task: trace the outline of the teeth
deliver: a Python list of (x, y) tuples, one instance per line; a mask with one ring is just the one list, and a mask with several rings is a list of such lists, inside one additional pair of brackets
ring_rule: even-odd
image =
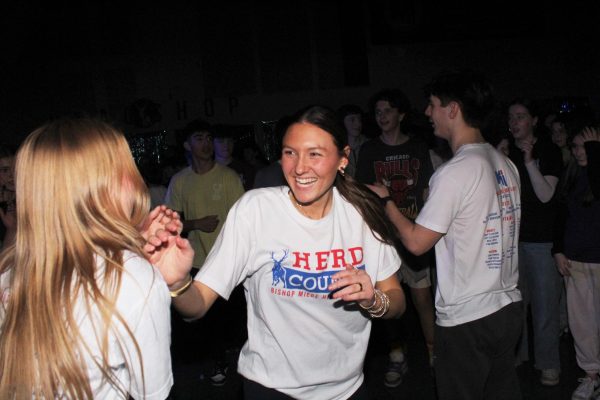
[(296, 182), (297, 182), (300, 184), (307, 184), (311, 183), (316, 182), (317, 179), (315, 178), (296, 178)]

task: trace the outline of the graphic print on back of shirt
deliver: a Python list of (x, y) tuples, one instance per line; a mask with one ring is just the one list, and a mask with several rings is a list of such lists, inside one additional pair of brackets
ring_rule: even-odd
[(332, 282), (332, 276), (350, 265), (356, 269), (365, 269), (363, 262), (363, 247), (351, 247), (346, 249), (334, 249), (316, 252), (283, 250), (270, 252), (272, 263), (272, 285), (271, 292), (275, 294), (284, 294), (280, 289), (285, 289), (285, 296), (315, 297), (328, 298), (329, 292), (328, 287)]
[[(486, 262), (486, 266), (490, 269), (500, 269), (504, 264), (506, 258), (512, 258), (516, 253), (517, 249), (513, 246), (503, 249), (501, 254), (498, 250), (500, 246), (501, 235), (500, 231), (506, 232), (510, 237), (514, 237), (516, 228), (515, 213), (519, 209), (519, 205), (513, 203), (512, 195), (517, 190), (517, 186), (510, 186), (502, 169), (494, 171), (497, 185), (496, 190), (497, 201), (500, 206), (499, 212), (490, 212), (482, 222), (486, 225), (483, 239), (485, 247), (488, 249), (488, 256)], [(494, 220), (501, 221), (495, 225)]]

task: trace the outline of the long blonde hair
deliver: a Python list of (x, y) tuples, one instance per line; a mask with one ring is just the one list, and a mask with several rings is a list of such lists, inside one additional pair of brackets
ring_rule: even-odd
[[(105, 378), (125, 394), (127, 389), (119, 387), (111, 372), (108, 362), (108, 337), (117, 322), (125, 325), (133, 341), (133, 335), (117, 311), (115, 305), (123, 271), (123, 251), (127, 249), (142, 256), (143, 239), (136, 228), (147, 214), (149, 203), (146, 186), (135, 164), (125, 137), (113, 127), (100, 121), (85, 119), (64, 119), (49, 123), (32, 132), (23, 143), (17, 155), (16, 166), (17, 229), (15, 243), (0, 256), (0, 272), (9, 274), (10, 290), (0, 334), (0, 398), (49, 398), (62, 397), (82, 399), (93, 397), (83, 357), (89, 350), (83, 339), (74, 316), (75, 304), (83, 305), (87, 316), (95, 306), (101, 318), (94, 325), (102, 359), (96, 362)], [(98, 281), (97, 258), (104, 259), (101, 283)], [(123, 208), (123, 202), (132, 206)]]

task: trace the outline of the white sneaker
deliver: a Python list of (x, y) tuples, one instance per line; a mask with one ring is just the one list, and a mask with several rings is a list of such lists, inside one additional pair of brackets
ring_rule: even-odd
[(587, 376), (578, 380), (580, 383), (573, 393), (571, 399), (574, 400), (588, 400), (592, 399), (592, 396), (595, 395), (594, 391), (599, 385), (599, 381), (591, 379), (589, 376)]
[(406, 360), (401, 361), (403, 362), (399, 362), (389, 361), (388, 368), (384, 376), (384, 385), (387, 387), (394, 388), (400, 386), (403, 381), (404, 376), (408, 370), (408, 366)]
[(408, 367), (406, 359), (401, 349), (396, 349), (389, 354), (390, 359), (389, 364), (384, 376), (384, 385), (387, 387), (394, 388), (400, 386), (402, 383), (404, 375), (407, 373)]

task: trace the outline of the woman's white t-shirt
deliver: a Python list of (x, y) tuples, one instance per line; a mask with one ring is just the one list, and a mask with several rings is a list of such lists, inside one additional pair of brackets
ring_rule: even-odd
[(298, 399), (346, 399), (363, 383), (362, 369), (372, 322), (355, 304), (331, 299), (327, 288), (332, 275), (344, 269), (346, 264), (366, 270), (374, 284), (391, 276), (400, 267), (400, 259), (394, 248), (377, 240), (355, 207), (345, 200), (334, 187), (332, 207), (328, 215), (319, 220), (312, 220), (299, 213), (290, 200), (287, 186), (252, 190), (246, 193), (232, 208), (215, 244), (206, 261), (195, 278), (211, 288), (227, 299), (236, 285), (243, 283), (248, 307), (248, 340), (242, 348), (238, 365), (239, 373), (249, 379)]
[[(116, 304), (116, 308), (127, 324), (134, 336), (140, 351), (143, 369), (143, 379), (138, 353), (132, 340), (122, 324), (116, 318), (112, 320), (117, 331), (110, 333), (109, 361), (112, 371), (134, 399), (164, 399), (168, 396), (173, 383), (170, 349), (171, 332), (170, 317), (170, 308), (171, 300), (167, 286), (158, 270), (142, 257), (129, 252), (124, 252), (124, 269), (119, 293)], [(121, 398), (119, 392), (105, 381), (100, 370), (87, 354), (86, 361), (89, 377), (95, 399)], [(93, 326), (92, 318), (85, 312), (78, 315), (80, 332), (90, 347), (95, 358), (99, 359), (99, 348), (95, 339), (97, 330)], [(102, 262), (99, 262), (98, 272), (102, 272)]]

